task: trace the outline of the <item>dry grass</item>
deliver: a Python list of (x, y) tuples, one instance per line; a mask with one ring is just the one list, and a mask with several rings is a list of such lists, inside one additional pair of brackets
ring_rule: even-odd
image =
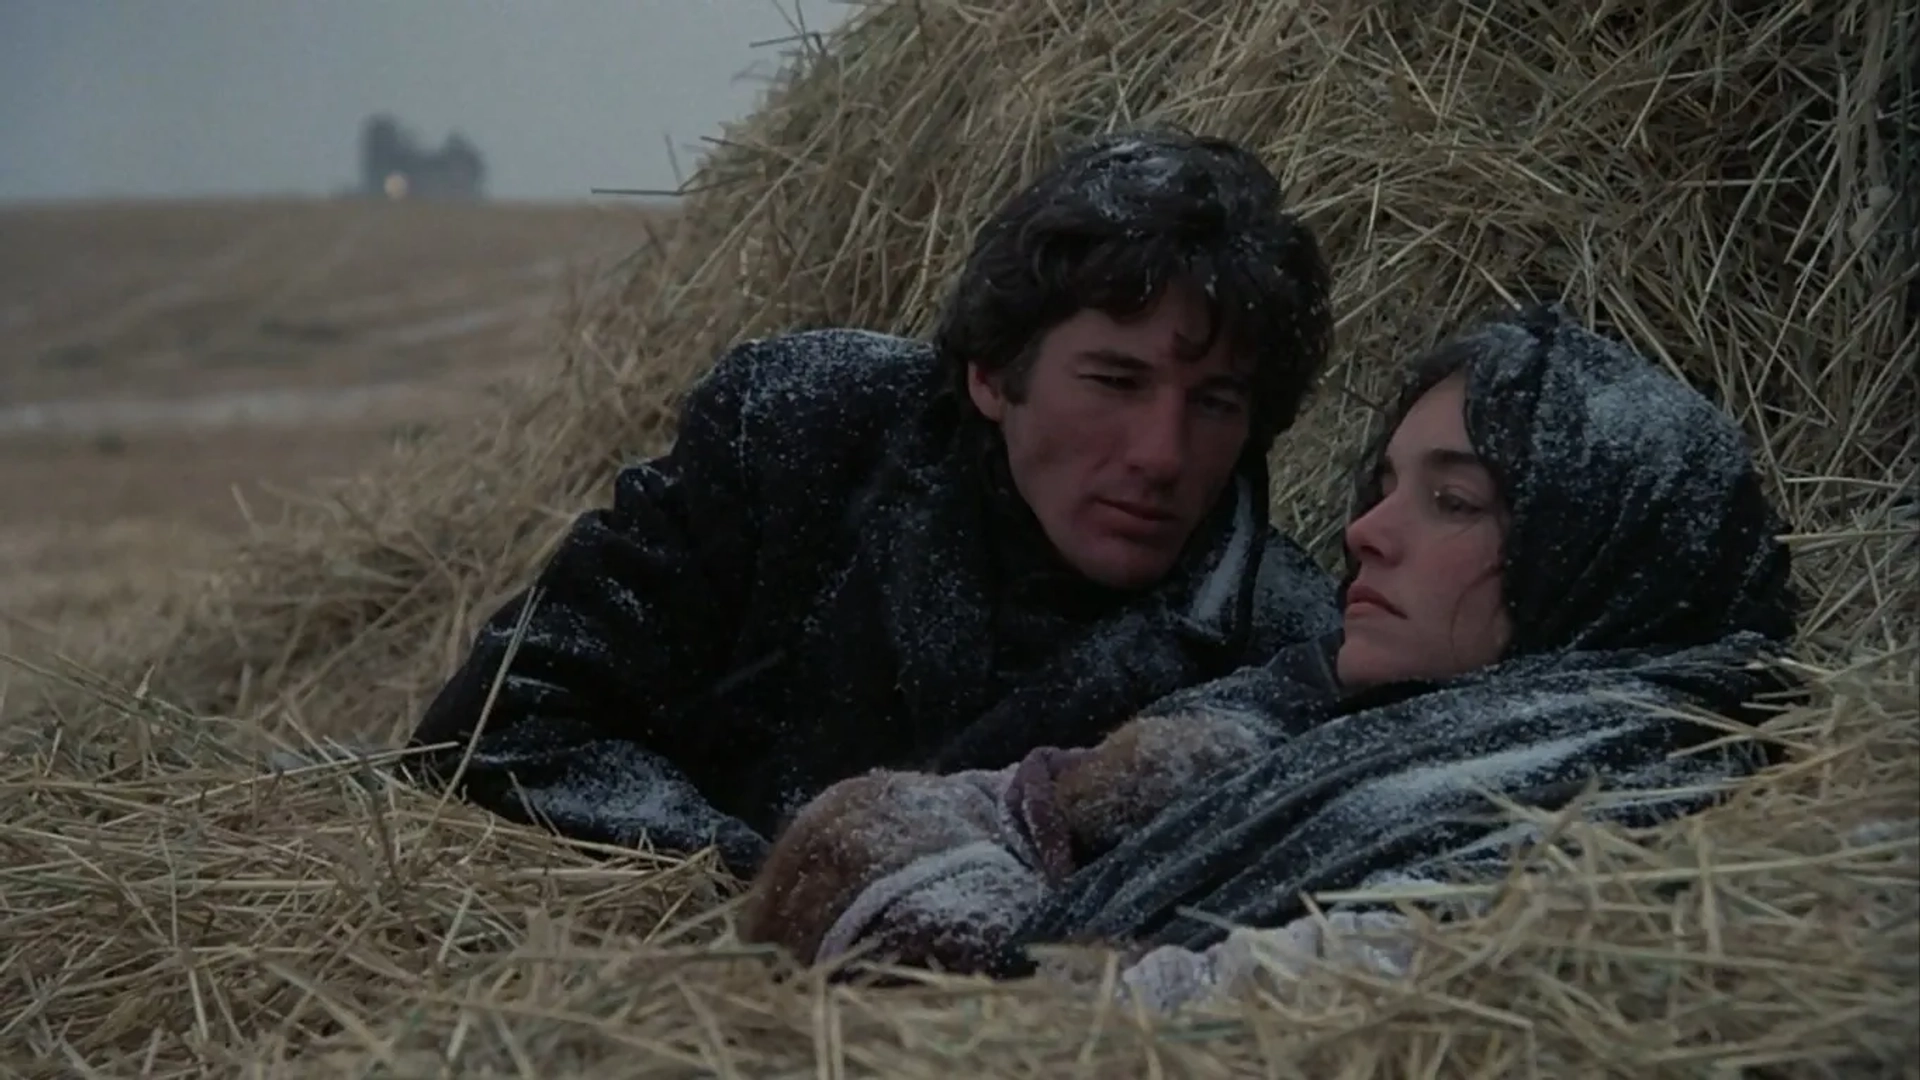
[[(798, 64), (778, 94), (709, 156), (682, 218), (580, 303), (555, 356), (495, 418), (421, 447), (248, 543), (181, 621), (169, 647), (51, 703), (6, 763), (0, 906), (9, 951), (0, 999), (0, 1036), (14, 1067), (59, 1070), (690, 1075), (1856, 1076), (1913, 1074), (1920, 993), (1920, 758), (1913, 499), (1916, 323), (1911, 301), (1916, 145), (1914, 0), (1812, 5), (1666, 0), (1619, 6), (1186, 2), (983, 4), (877, 3)], [(1550, 287), (1717, 394), (1762, 445), (1813, 602), (1801, 652), (1820, 694), (1777, 726), (1798, 753), (1727, 806), (1644, 836), (1566, 826), (1580, 856), (1547, 848), (1484, 915), (1435, 927), (1415, 979), (1402, 985), (1321, 971), (1301, 987), (1150, 1025), (1081, 986), (944, 984), (892, 992), (824, 984), (728, 944), (722, 883), (702, 864), (625, 853), (602, 859), (350, 770), (267, 776), (253, 763), (263, 742), (401, 734), (487, 610), (527, 577), (573, 513), (600, 498), (614, 466), (662, 445), (676, 391), (732, 339), (823, 322), (923, 331), (979, 217), (1071, 133), (1163, 118), (1251, 140), (1279, 167), (1336, 261), (1339, 359), (1310, 415), (1276, 450), (1277, 514), (1328, 555), (1340, 510), (1333, 464), (1350, 452), (1394, 362), (1483, 305), (1532, 286)]]
[(486, 393), (487, 380), (543, 351), (555, 334), (552, 317), (572, 278), (630, 244), (653, 213), (628, 205), (394, 204), (356, 200), (269, 199), (27, 205), (0, 209), (0, 651), (61, 652), (89, 658), (132, 648), (154, 623), (145, 612), (249, 523), (249, 516), (278, 518), (275, 491), (357, 471), (395, 440), (496, 407)]
[(335, 388), (446, 371), (471, 377), (499, 370), (502, 360), (550, 338), (552, 295), (584, 258), (603, 256), (638, 233), (631, 207), (494, 203), (445, 203), (280, 199), (24, 205), (0, 209), (0, 355), (7, 357), (7, 413), (23, 404), (73, 398), (165, 398), (259, 388)]

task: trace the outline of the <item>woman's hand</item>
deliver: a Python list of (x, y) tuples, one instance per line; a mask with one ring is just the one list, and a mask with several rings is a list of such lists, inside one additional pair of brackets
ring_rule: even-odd
[(805, 805), (779, 836), (752, 883), (743, 909), (739, 933), (743, 942), (782, 945), (804, 964), (812, 964), (829, 929), (867, 886), (919, 858), (996, 837), (999, 810), (994, 794), (967, 776), (947, 777), (905, 772), (877, 771), (836, 783)]
[(1218, 713), (1193, 711), (1162, 716), (1138, 717), (1121, 726), (1079, 760), (1064, 769), (1055, 782), (1055, 795), (1073, 838), (1076, 861), (1083, 863), (1110, 849), (1193, 788), (1203, 778), (1261, 750), (1261, 743), (1243, 723)]

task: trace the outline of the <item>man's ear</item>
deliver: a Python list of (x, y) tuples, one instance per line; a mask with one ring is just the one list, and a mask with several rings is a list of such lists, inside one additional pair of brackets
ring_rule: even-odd
[(1001, 376), (997, 373), (985, 373), (976, 363), (968, 362), (966, 383), (969, 396), (981, 414), (989, 420), (996, 423), (1000, 422), (1005, 412), (1006, 400), (1001, 388)]

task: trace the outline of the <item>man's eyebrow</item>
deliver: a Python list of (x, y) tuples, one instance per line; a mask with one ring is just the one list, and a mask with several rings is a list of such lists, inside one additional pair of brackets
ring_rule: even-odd
[[(1152, 364), (1134, 355), (1111, 348), (1091, 348), (1078, 353), (1080, 359), (1093, 361), (1137, 372), (1149, 371), (1153, 368)], [(1224, 390), (1243, 393), (1250, 391), (1251, 379), (1231, 372), (1212, 375), (1202, 383), (1201, 390)]]
[(1228, 373), (1221, 373), (1208, 377), (1202, 384), (1202, 389), (1217, 391), (1221, 390), (1244, 394), (1250, 392), (1251, 386), (1251, 380), (1239, 375)]
[(1132, 370), (1148, 370), (1152, 365), (1136, 356), (1112, 348), (1094, 348), (1085, 350), (1079, 354), (1081, 359), (1095, 361)]

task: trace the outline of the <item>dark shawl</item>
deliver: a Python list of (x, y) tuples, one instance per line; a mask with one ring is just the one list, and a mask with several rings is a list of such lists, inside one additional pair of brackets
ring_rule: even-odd
[(1489, 324), (1446, 346), (1467, 351), (1467, 431), (1509, 506), (1503, 578), (1515, 645), (1500, 663), (1453, 680), (1376, 688), (1341, 700), (1299, 696), (1299, 680), (1249, 672), (1178, 695), (1178, 706), (1236, 715), (1263, 714), (1274, 749), (1242, 769), (1211, 781), (1071, 878), (1021, 929), (1020, 943), (1118, 938), (1201, 948), (1223, 937), (1227, 925), (1276, 926), (1306, 913), (1302, 895), (1504, 864), (1505, 846), (1522, 834), (1491, 796), (1552, 811), (1596, 781), (1603, 794), (1592, 814), (1629, 825), (1646, 825), (1694, 811), (1716, 798), (1710, 787), (1753, 771), (1768, 758), (1758, 744), (1676, 715), (1686, 709), (1751, 720), (1753, 699), (1788, 683), (1766, 660), (1796, 629), (1787, 553), (1737, 425), (1711, 402), (1631, 351), (1589, 332), (1554, 307)]

